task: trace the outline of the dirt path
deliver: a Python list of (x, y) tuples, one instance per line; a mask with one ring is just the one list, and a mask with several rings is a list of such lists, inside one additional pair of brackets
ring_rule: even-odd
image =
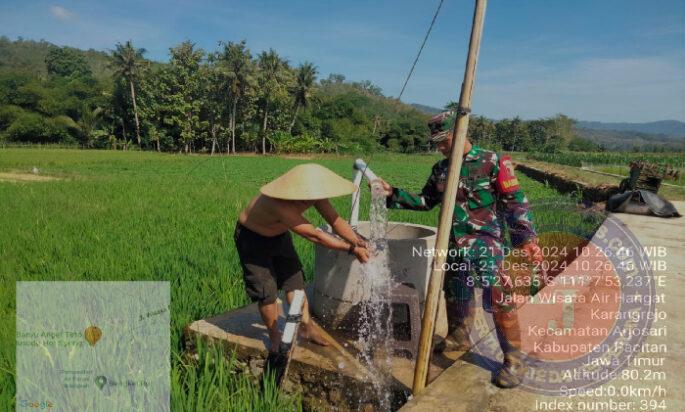
[(55, 177), (43, 175), (29, 173), (11, 172), (4, 172), (0, 174), (0, 181), (11, 182), (44, 182), (48, 181), (61, 180)]

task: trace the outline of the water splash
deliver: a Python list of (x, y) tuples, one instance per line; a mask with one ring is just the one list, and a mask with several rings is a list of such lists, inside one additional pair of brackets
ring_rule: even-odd
[(391, 410), (391, 392), (389, 386), (389, 379), (391, 375), (392, 357), (391, 339), (392, 335), (391, 307), (390, 296), (393, 284), (389, 268), (387, 237), (386, 239), (387, 218), (386, 198), (382, 184), (378, 181), (373, 181), (371, 185), (371, 195), (369, 248), (371, 256), (368, 262), (362, 266), (364, 283), (362, 286), (365, 298), (361, 304), (361, 315), (359, 321), (359, 339), (358, 343), (361, 349), (361, 360), (370, 372), (369, 380), (378, 396), (379, 410), (387, 411)]

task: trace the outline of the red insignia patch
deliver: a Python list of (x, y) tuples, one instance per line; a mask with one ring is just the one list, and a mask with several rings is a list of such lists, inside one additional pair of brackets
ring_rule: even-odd
[(496, 181), (496, 185), (499, 193), (507, 194), (515, 192), (519, 190), (519, 183), (514, 173), (514, 168), (511, 157), (507, 155), (499, 156), (499, 172)]

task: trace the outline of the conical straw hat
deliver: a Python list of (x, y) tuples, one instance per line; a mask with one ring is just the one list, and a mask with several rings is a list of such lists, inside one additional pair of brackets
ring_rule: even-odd
[(270, 197), (289, 200), (314, 200), (323, 199), (346, 195), (353, 193), (356, 189), (353, 183), (339, 176), (330, 170), (320, 165), (312, 163), (297, 166), (271, 182), (261, 187), (260, 192), (265, 195)]

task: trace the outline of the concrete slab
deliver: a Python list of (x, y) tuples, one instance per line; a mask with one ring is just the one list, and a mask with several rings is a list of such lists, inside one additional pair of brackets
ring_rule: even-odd
[[(196, 334), (206, 338), (212, 338), (228, 344), (231, 348), (236, 350), (238, 358), (260, 357), (265, 358), (267, 354), (268, 333), (260, 318), (256, 304), (252, 304), (245, 307), (218, 315), (214, 317), (194, 322), (187, 327), (187, 332)], [(325, 370), (346, 375), (355, 379), (362, 379), (365, 373), (364, 369), (351, 354), (337, 345), (325, 347), (304, 342), (298, 345), (294, 351), (294, 358), (297, 362), (316, 366)], [(283, 316), (278, 320), (283, 323)]]
[[(665, 314), (665, 318), (653, 321), (652, 328), (661, 332), (647, 336), (641, 348), (626, 367), (619, 368), (617, 376), (598, 387), (591, 393), (576, 395), (570, 392), (565, 396), (549, 396), (520, 388), (505, 390), (496, 388), (491, 382), (493, 373), (500, 365), (492, 359), (486, 359), (471, 352), (465, 354), (401, 409), (403, 412), (434, 411), (504, 411), (622, 410), (685, 411), (685, 331), (682, 327), (685, 305), (685, 218), (664, 219), (650, 216), (615, 214), (623, 226), (635, 235), (643, 247), (663, 247), (663, 255), (649, 258), (655, 266), (653, 271), (656, 281), (655, 296), (662, 296), (662, 300), (657, 297), (656, 311)], [(603, 291), (596, 285), (577, 288), (577, 294), (584, 295)], [(679, 201), (673, 203), (679, 211), (685, 212), (685, 202)], [(536, 364), (528, 373), (536, 374)], [(491, 334), (480, 341), (494, 338)], [(576, 317), (585, 315), (576, 312)]]
[[(359, 350), (356, 346), (357, 342), (345, 333), (333, 330), (326, 333), (332, 345), (324, 347), (307, 342), (300, 341), (295, 348), (285, 387), (287, 391), (299, 392), (303, 395), (307, 409), (344, 411), (349, 410), (374, 409), (379, 398), (369, 381), (369, 372), (359, 361)], [(185, 328), (185, 340), (188, 351), (192, 353), (195, 349), (195, 338), (223, 345), (229, 351), (235, 351), (236, 359), (245, 365), (245, 369), (255, 377), (262, 375), (264, 361), (267, 355), (268, 335), (265, 327), (262, 323), (256, 303), (245, 307), (193, 322)], [(396, 357), (392, 363), (392, 389), (397, 407), (404, 402), (412, 384), (414, 364), (411, 360)], [(430, 368), (430, 378), (435, 378), (454, 362), (463, 353), (456, 352), (446, 354)], [(285, 320), (281, 312), (281, 329)]]
[[(301, 341), (294, 351), (287, 378), (284, 384), (286, 390), (302, 393), (308, 409), (328, 409), (333, 406), (343, 410), (353, 409), (357, 406), (367, 404), (372, 405), (376, 396), (365, 383), (367, 372), (352, 353), (353, 348), (349, 343), (328, 337), (335, 344), (325, 347)], [(229, 352), (234, 352), (237, 361), (243, 364), (247, 372), (256, 377), (261, 376), (267, 354), (268, 335), (265, 327), (262, 323), (256, 303), (206, 319), (196, 321), (185, 328), (185, 339), (187, 350), (192, 353), (195, 349), (195, 338), (221, 345)], [(279, 321), (283, 327), (284, 319), (281, 315)]]

